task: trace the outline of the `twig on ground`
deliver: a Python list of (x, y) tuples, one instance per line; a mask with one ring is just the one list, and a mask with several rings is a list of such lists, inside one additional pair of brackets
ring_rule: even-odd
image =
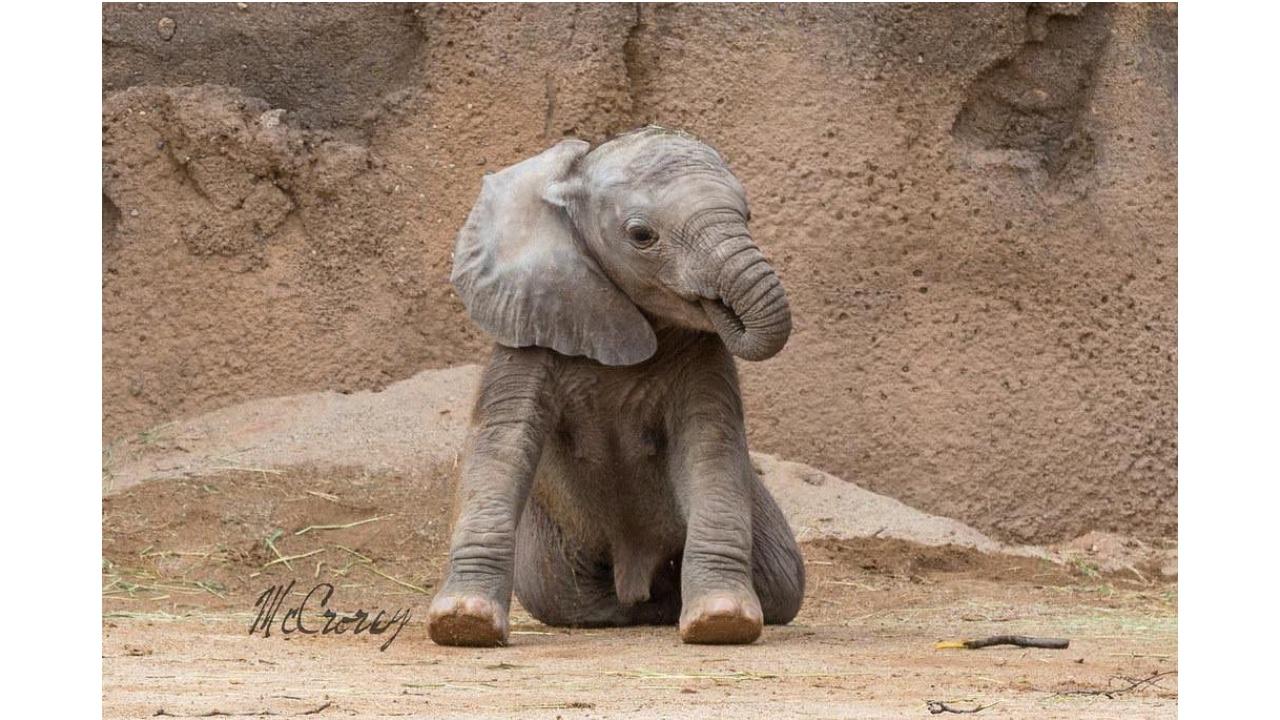
[(290, 560), (297, 560), (312, 556), (325, 551), (325, 548), (320, 548), (307, 553), (297, 555), (285, 556), (281, 556), (274, 560), (268, 562), (262, 566), (262, 570), (270, 566), (279, 563), (283, 563), (292, 569), (288, 564)]
[(324, 525), (312, 525), (295, 532), (295, 536), (299, 536), (311, 531), (349, 529), (361, 525), (381, 520), (393, 515), (384, 515), (344, 524)]
[(379, 569), (372, 564), (359, 563), (356, 565), (362, 567), (377, 575), (415, 592), (425, 595), (431, 595), (432, 591), (428, 589), (399, 579)]
[[(321, 705), (313, 709), (300, 712), (295, 714), (296, 716), (317, 715), (332, 705), (332, 701), (326, 701)], [(228, 717), (239, 714), (215, 709), (192, 717), (210, 717)], [(281, 714), (266, 710), (261, 710), (250, 714), (258, 717), (267, 716), (277, 716)], [(179, 717), (168, 712), (161, 708), (154, 713), (152, 717)]]
[(934, 700), (929, 700), (927, 703), (928, 709), (931, 714), (951, 713), (958, 714), (969, 714), (976, 713), (993, 706), (1001, 701), (997, 701), (986, 705), (979, 705), (969, 708), (961, 708), (953, 706), (946, 702)]
[(313, 496), (337, 503), (341, 500), (339, 496), (333, 494), (309, 490), (306, 493)]
[(224, 594), (225, 588), (211, 582), (205, 581), (196, 581), (195, 585), (200, 588), (221, 599), (226, 599), (226, 595)]
[(378, 568), (372, 559), (350, 548), (336, 544), (336, 548), (357, 557), (359, 561), (354, 561), (341, 568), (331, 567), (331, 572), (345, 577), (352, 567), (362, 567), (381, 577), (420, 594), (431, 595), (432, 591), (428, 589), (434, 583), (427, 583), (427, 587), (415, 585), (395, 577)]
[(1129, 682), (1129, 686), (1113, 689), (1077, 690), (1055, 692), (1054, 696), (1104, 696), (1111, 700), (1116, 695), (1125, 693), (1146, 685), (1154, 686), (1160, 678), (1178, 673), (1174, 670), (1154, 674), (1145, 678), (1139, 679), (1116, 677), (1111, 679)]
[(267, 537), (264, 541), (266, 545), (291, 572), (293, 569), (288, 560), (279, 550), (274, 542), (285, 534), (282, 529), (277, 529)]
[(339, 549), (351, 554), (359, 558), (364, 561), (372, 563), (372, 559), (352, 549), (342, 545), (334, 545)]
[(255, 473), (275, 475), (283, 475), (283, 471), (269, 468), (229, 465), (219, 465), (208, 468), (213, 471), (226, 472), (236, 472)]
[(752, 680), (774, 679), (779, 677), (778, 675), (766, 674), (760, 674), (749, 671), (705, 672), (670, 673), (642, 669), (634, 671), (605, 673), (609, 675), (634, 679), (651, 680), (689, 680), (702, 679), (731, 681), (738, 682)]
[(1061, 649), (1067, 649), (1069, 645), (1069, 639), (1048, 638), (1014, 635), (1000, 635), (986, 638), (960, 641), (944, 641), (936, 644), (934, 649), (976, 649), (998, 645), (1011, 645), (1026, 648)]

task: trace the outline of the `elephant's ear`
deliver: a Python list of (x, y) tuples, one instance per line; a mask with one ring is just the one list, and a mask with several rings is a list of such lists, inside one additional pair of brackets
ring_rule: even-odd
[(574, 162), (589, 150), (587, 142), (566, 139), (543, 153), (484, 178), (482, 191), (456, 241), (451, 279), (473, 322), (498, 342), (511, 347), (542, 346), (566, 355), (585, 355), (607, 365), (628, 365), (644, 361), (656, 351), (656, 337), (648, 322), (626, 295), (608, 279), (577, 237), (564, 206), (578, 183), (571, 175)]

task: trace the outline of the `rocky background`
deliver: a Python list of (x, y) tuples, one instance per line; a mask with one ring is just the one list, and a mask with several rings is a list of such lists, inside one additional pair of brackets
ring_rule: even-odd
[(754, 234), (790, 293), (796, 326), (786, 351), (764, 364), (740, 363), (753, 448), (816, 466), (929, 512), (957, 518), (1004, 542), (1052, 542), (1100, 530), (1160, 539), (1177, 533), (1177, 8), (1173, 4), (841, 5), (355, 5), (103, 4), (103, 441), (108, 444), (166, 422), (252, 398), (322, 390), (378, 389), (422, 370), (483, 361), (489, 343), (468, 321), (448, 282), (453, 237), (478, 192), (481, 177), (573, 135), (594, 142), (648, 122), (686, 129), (722, 151), (751, 194)]

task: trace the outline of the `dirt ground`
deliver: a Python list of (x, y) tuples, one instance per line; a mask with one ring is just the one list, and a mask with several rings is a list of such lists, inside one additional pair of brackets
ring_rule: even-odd
[[(103, 500), (103, 707), (105, 717), (314, 716), (405, 717), (924, 717), (931, 699), (960, 708), (987, 705), (983, 717), (1176, 717), (1178, 692), (1177, 586), (1153, 566), (1137, 565), (1113, 574), (1084, 559), (1067, 563), (886, 539), (820, 539), (803, 544), (809, 576), (804, 608), (792, 625), (767, 628), (762, 640), (748, 647), (682, 646), (673, 627), (573, 631), (543, 626), (515, 607), (511, 647), (487, 650), (444, 648), (430, 643), (423, 618), (446, 551), (451, 468), (412, 478), (318, 470), (241, 471), (145, 483), (111, 494)], [(250, 632), (263, 591), (296, 582), (282, 607), (295, 607), (316, 584), (334, 585), (328, 607), (339, 613), (410, 613), (400, 632), (378, 634), (282, 634), (282, 609), (269, 637)], [(1066, 651), (996, 647), (973, 651), (933, 649), (937, 641), (1013, 634), (1069, 638)], [(316, 595), (309, 603), (303, 626), (323, 628)]]

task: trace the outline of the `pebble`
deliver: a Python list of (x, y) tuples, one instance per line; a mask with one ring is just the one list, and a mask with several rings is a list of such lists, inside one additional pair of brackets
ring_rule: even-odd
[(278, 127), (281, 123), (282, 116), (285, 114), (286, 110), (282, 108), (269, 110), (261, 114), (258, 121), (264, 128), (273, 128)]
[(172, 18), (166, 17), (162, 17), (157, 23), (157, 31), (159, 35), (163, 40), (168, 41), (174, 36), (176, 29), (176, 23)]

